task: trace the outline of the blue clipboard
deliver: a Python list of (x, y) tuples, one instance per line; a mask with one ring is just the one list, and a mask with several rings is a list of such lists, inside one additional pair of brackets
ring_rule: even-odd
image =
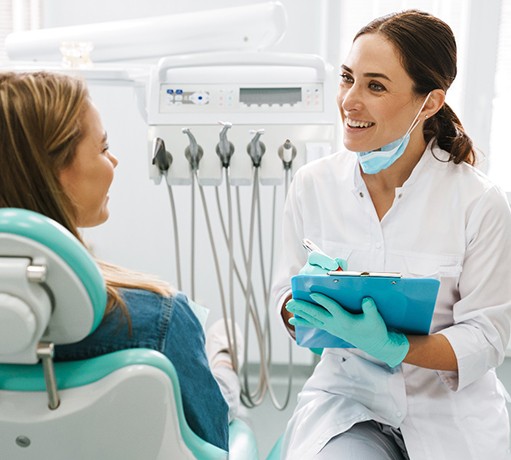
[[(310, 297), (309, 293), (322, 293), (335, 300), (352, 313), (361, 312), (361, 300), (367, 296), (372, 297), (388, 328), (411, 334), (425, 335), (429, 334), (434, 309), (440, 284), (439, 280), (432, 278), (405, 278), (398, 274), (388, 273), (376, 273), (340, 271), (317, 275), (302, 274), (291, 277), (291, 285), (293, 298), (315, 303)], [(296, 341), (298, 345), (310, 348), (348, 348), (353, 346), (347, 342), (320, 329), (296, 326)]]

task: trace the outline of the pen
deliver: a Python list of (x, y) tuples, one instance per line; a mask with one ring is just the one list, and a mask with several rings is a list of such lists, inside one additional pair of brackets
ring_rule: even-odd
[[(332, 258), (327, 255), (314, 243), (309, 239), (305, 238), (301, 241), (303, 246), (309, 253), (313, 252), (313, 251), (323, 255), (332, 259)], [(333, 271), (343, 271), (339, 264), (337, 269)]]
[(317, 245), (310, 240), (306, 238), (305, 238), (302, 240), (302, 244), (303, 246), (309, 253), (314, 251), (324, 255), (326, 255)]

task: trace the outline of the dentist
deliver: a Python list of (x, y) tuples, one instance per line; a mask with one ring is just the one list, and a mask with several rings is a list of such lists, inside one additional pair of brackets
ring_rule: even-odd
[[(505, 195), (476, 168), (476, 152), (456, 115), (445, 102), (446, 92), (456, 75), (456, 41), (449, 26), (436, 17), (413, 9), (376, 19), (357, 33), (350, 52), (341, 68), (338, 104), (343, 123), (345, 150), (308, 164), (296, 172), (287, 200), (283, 218), (282, 250), (273, 291), (279, 314), (292, 336), (294, 324), (319, 327), (353, 344), (356, 348), (324, 350), (320, 361), (298, 397), (298, 403), (283, 439), (282, 459), (375, 459), (450, 460), (511, 459), (506, 393), (494, 370), (503, 362), (511, 328), (511, 213)], [(308, 237), (329, 254), (345, 260), (350, 270), (397, 272), (410, 277), (437, 277), (441, 283), (429, 336), (414, 336), (387, 329), (372, 298), (362, 300), (362, 313), (354, 316), (333, 300), (320, 294), (314, 298), (322, 306), (290, 299), (290, 280), (307, 262), (301, 240)], [(339, 263), (332, 259), (324, 271)]]

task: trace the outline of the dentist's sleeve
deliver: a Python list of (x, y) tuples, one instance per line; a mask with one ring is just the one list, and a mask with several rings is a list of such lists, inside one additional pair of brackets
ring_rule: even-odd
[(460, 300), (453, 306), (454, 325), (439, 332), (448, 339), (456, 354), (458, 365), (458, 372), (438, 372), (443, 381), (454, 391), (461, 390), (484, 375), (490, 369), (499, 366), (503, 361), (510, 336), (511, 324), (511, 213), (505, 195), (494, 186), (484, 194), (467, 214), (466, 227), (466, 250), (463, 268), (459, 281)]

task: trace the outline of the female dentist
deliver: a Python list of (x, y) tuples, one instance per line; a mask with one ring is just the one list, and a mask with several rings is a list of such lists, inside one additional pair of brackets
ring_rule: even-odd
[[(344, 129), (344, 151), (307, 164), (296, 173), (287, 200), (283, 220), (282, 254), (273, 292), (285, 325), (293, 336), (293, 325), (316, 326), (353, 344), (356, 348), (324, 350), (320, 361), (301, 393), (283, 439), (282, 458), (454, 460), (511, 459), (506, 394), (494, 371), (503, 361), (511, 330), (511, 213), (505, 195), (475, 167), (476, 153), (457, 116), (445, 102), (445, 94), (456, 75), (456, 41), (449, 26), (434, 16), (413, 9), (376, 19), (357, 33), (348, 56), (342, 66), (338, 102)], [(438, 277), (441, 283), (429, 336), (414, 336), (387, 330), (372, 298), (363, 299), (361, 315), (352, 315), (332, 299), (318, 294), (315, 299), (323, 308), (307, 302), (290, 300), (289, 280), (307, 261), (301, 242), (305, 237), (313, 241), (328, 254), (347, 260), (350, 270), (397, 272), (409, 277)], [(336, 268), (338, 262), (331, 260), (325, 270)]]

